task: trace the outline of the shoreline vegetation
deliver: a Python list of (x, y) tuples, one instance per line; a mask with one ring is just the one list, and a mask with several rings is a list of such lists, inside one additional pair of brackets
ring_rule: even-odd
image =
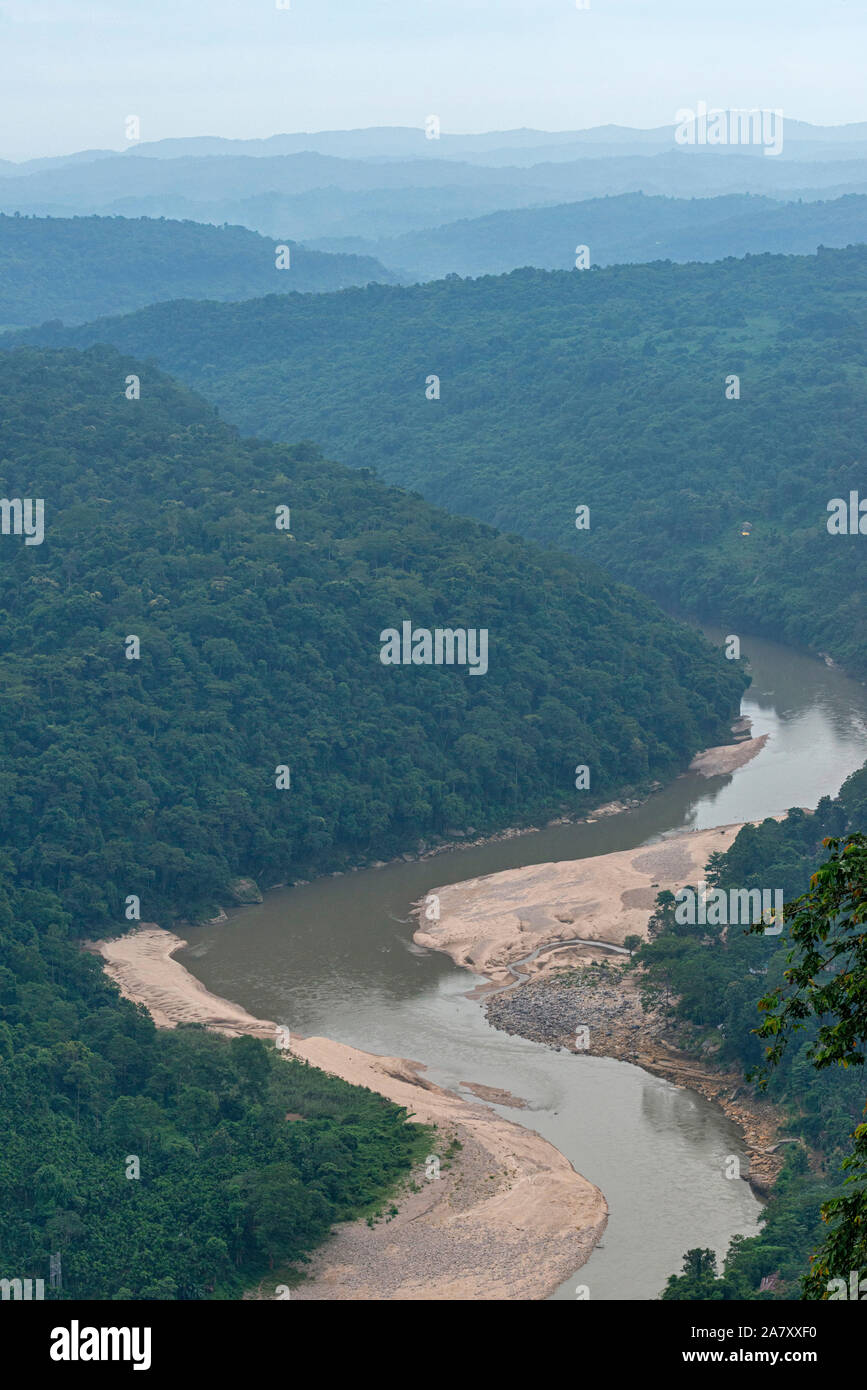
[[(564, 1155), (536, 1133), (425, 1079), (423, 1063), (371, 1054), (325, 1038), (291, 1035), (291, 1054), (355, 1085), (366, 1087), (403, 1106), (417, 1124), (436, 1125), (447, 1156), (438, 1179), (414, 1172), (393, 1216), (372, 1226), (362, 1221), (343, 1223), (306, 1264), (307, 1279), (290, 1293), (294, 1300), (543, 1300), (583, 1265), (604, 1231), (608, 1212), (603, 1192), (576, 1172)], [(210, 992), (172, 956), (185, 944), (181, 938), (151, 923), (118, 939), (86, 943), (88, 949), (103, 957), (105, 971), (127, 998), (148, 1008), (158, 1027), (197, 1023), (234, 1037), (244, 1033), (274, 1041), (277, 1026)], [(465, 1083), (495, 1103), (515, 1105), (515, 1099), (489, 1095), (475, 1083)]]
[[(380, 860), (352, 866), (347, 869), (321, 875), (326, 878), (369, 869), (380, 869), (404, 862), (424, 861), (445, 853), (482, 847), (486, 845), (534, 834), (559, 825), (574, 824), (591, 824), (602, 818), (620, 814), (642, 805), (665, 784), (654, 781), (637, 795), (630, 796), (625, 790), (621, 797), (600, 805), (583, 814), (565, 814), (554, 818), (542, 825), (510, 826), (486, 835), (477, 835), (472, 827), (466, 832), (448, 831), (451, 838), (413, 853), (405, 852), (386, 861)], [(705, 749), (695, 755), (688, 766), (679, 776), (696, 773), (707, 778), (730, 775), (750, 761), (762, 750), (769, 737), (768, 733), (755, 738), (749, 735), (751, 720), (741, 717), (732, 726), (732, 732), (738, 735), (737, 741)], [(307, 885), (310, 881), (302, 879), (289, 883), (278, 883), (267, 886), (266, 892), (278, 888)], [(213, 920), (227, 920), (224, 909)], [(232, 906), (246, 905), (238, 900)]]

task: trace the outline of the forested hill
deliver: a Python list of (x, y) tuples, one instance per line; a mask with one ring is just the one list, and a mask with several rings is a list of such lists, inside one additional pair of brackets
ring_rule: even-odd
[(559, 204), (552, 207), (517, 208), (384, 239), (327, 238), (318, 243), (321, 250), (364, 253), (375, 257), (410, 280), (428, 281), (453, 273), (468, 276), (504, 273), (522, 267), (573, 270), (577, 244), (589, 246), (592, 265), (609, 265), (669, 259), (682, 262), (707, 261), (762, 252), (814, 254), (818, 246), (842, 247), (867, 241), (867, 196), (850, 195), (832, 200), (785, 202), (750, 194), (695, 198), (649, 197), (636, 193)]
[[(44, 541), (30, 545), (21, 534), (0, 536), (0, 736), (5, 777), (0, 832), (23, 884), (54, 889), (84, 932), (121, 926), (126, 895), (139, 895), (143, 920), (198, 913), (221, 901), (232, 876), (248, 873), (265, 885), (406, 850), (453, 827), (489, 828), (595, 804), (613, 789), (663, 775), (724, 735), (745, 683), (741, 671), (695, 633), (588, 565), (440, 511), (361, 472), (325, 461), (314, 447), (243, 441), (206, 404), (155, 371), (105, 350), (0, 353), (0, 426), (4, 443), (1, 488), (7, 499), (45, 499)], [(382, 664), (381, 632), (407, 621), (420, 627), (488, 631), (487, 672), (462, 666)], [(577, 765), (590, 768), (590, 789), (575, 791)], [(125, 381), (140, 375), (141, 399), (126, 399)]]
[[(332, 291), (373, 281), (393, 283), (397, 277), (369, 256), (322, 253), (291, 242), (270, 239), (239, 226), (214, 226), (191, 221), (113, 217), (23, 217), (0, 215), (0, 328), (38, 324), (50, 319), (76, 323), (103, 315), (129, 312), (147, 304), (180, 298), (235, 300), (275, 293)], [(289, 247), (288, 266), (277, 269), (277, 245)]]
[[(0, 889), (0, 1133), (0, 1273), (45, 1280), (48, 1297), (168, 1299), (228, 1298), (293, 1263), (326, 1237), (333, 1223), (376, 1211), (433, 1142), (394, 1105), (281, 1055), (250, 1036), (229, 1040), (196, 1027), (161, 1032), (107, 982), (80, 938), (129, 926), (124, 910), (138, 898), (143, 921), (198, 913), (223, 900), (234, 876), (250, 873), (265, 885), (397, 851), (454, 826), (488, 827), (604, 797), (607, 788), (661, 774), (724, 733), (745, 680), (698, 635), (590, 567), (437, 510), (370, 477), (324, 460), (315, 448), (242, 441), (204, 402), (153, 369), (101, 350), (0, 353), (0, 427), (5, 528), (0, 538), (0, 739), (2, 758)], [(380, 632), (405, 621), (488, 627), (489, 669), (382, 665)], [(16, 535), (14, 503), (44, 500), (44, 537), (34, 519)], [(49, 1255), (62, 1255), (63, 1291), (48, 1291)], [(591, 766), (591, 789), (574, 791), (576, 763)], [(126, 399), (127, 376), (140, 376), (141, 399)], [(277, 767), (289, 769), (288, 785), (277, 789)]]
[[(828, 501), (867, 489), (864, 395), (867, 384), (867, 248), (857, 247), (805, 257), (760, 256), (705, 265), (655, 264), (569, 272), (517, 271), (507, 276), (406, 287), (370, 286), (335, 296), (269, 298), (238, 305), (175, 303), (65, 333), (41, 332), (36, 339), (81, 345), (98, 340), (157, 360), (198, 387), (242, 428), (282, 439), (313, 437), (347, 463), (374, 467), (388, 480), (419, 489), (433, 502), (594, 558), (613, 573), (674, 605), (826, 651), (856, 670), (867, 671), (864, 537), (828, 534)], [(589, 530), (575, 530), (578, 505), (590, 506)], [(740, 399), (726, 399), (726, 381), (740, 377)], [(440, 399), (427, 399), (427, 379), (440, 378)]]

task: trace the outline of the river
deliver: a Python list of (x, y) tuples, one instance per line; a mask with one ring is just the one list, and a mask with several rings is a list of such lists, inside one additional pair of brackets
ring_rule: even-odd
[[(430, 859), (320, 879), (308, 885), (272, 891), (262, 905), (232, 912), (229, 923), (184, 930), (189, 945), (177, 958), (213, 992), (300, 1033), (322, 1035), (373, 1052), (407, 1057), (426, 1063), (431, 1080), (460, 1091), (464, 1081), (502, 1088), (527, 1101), (527, 1110), (497, 1108), (501, 1115), (537, 1130), (605, 1193), (611, 1211), (607, 1231), (589, 1260), (553, 1297), (570, 1300), (586, 1284), (592, 1299), (654, 1299), (691, 1245), (711, 1246), (723, 1255), (733, 1233), (754, 1233), (760, 1207), (746, 1182), (724, 1178), (726, 1158), (736, 1154), (747, 1167), (740, 1130), (700, 1095), (616, 1060), (564, 1053), (489, 1028), (480, 1005), (465, 996), (478, 979), (443, 956), (414, 948), (409, 905), (440, 885), (509, 868), (634, 848), (666, 834), (757, 819), (836, 794), (844, 778), (867, 759), (867, 689), (819, 661), (768, 640), (741, 637), (754, 680), (741, 705), (756, 735), (771, 735), (757, 757), (730, 776), (710, 779), (686, 773), (636, 809), (594, 823), (559, 826), (489, 845), (450, 851)], [(706, 627), (713, 640), (722, 642), (722, 634)]]

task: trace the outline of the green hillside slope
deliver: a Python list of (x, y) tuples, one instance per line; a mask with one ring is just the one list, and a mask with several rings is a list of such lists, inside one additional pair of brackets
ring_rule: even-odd
[[(240, 305), (173, 304), (41, 339), (78, 344), (101, 340), (158, 360), (200, 389), (243, 429), (279, 438), (315, 437), (347, 463), (376, 468), (387, 480), (418, 489), (437, 504), (589, 556), (613, 573), (670, 604), (826, 651), (856, 670), (867, 671), (865, 537), (828, 533), (828, 502), (867, 488), (864, 398), (867, 377), (867, 248), (857, 247), (805, 257), (750, 257), (709, 265), (646, 265), (560, 273), (527, 270), (473, 281), (448, 280), (406, 288), (374, 286), (336, 296), (267, 299)], [(576, 506), (590, 507), (589, 530), (576, 530)], [(726, 381), (740, 377), (740, 399), (727, 399)], [(427, 399), (426, 381), (439, 376), (440, 399)]]
[[(0, 536), (0, 736), (6, 779), (0, 833), (23, 881), (54, 890), (89, 930), (121, 921), (126, 894), (137, 893), (145, 921), (208, 910), (236, 874), (250, 874), (265, 885), (403, 851), (454, 826), (492, 827), (595, 804), (608, 790), (660, 776), (723, 735), (745, 685), (743, 675), (693, 631), (670, 621), (652, 604), (588, 566), (440, 512), (361, 473), (324, 461), (316, 450), (242, 441), (203, 403), (153, 371), (100, 349), (86, 353), (0, 353), (0, 422), (4, 443), (2, 489), (7, 498), (45, 498), (45, 539), (31, 546), (17, 535)], [(381, 633), (408, 621), (420, 627), (488, 632), (488, 671), (475, 675), (467, 665), (383, 665)], [(141, 373), (141, 400), (126, 400), (123, 385), (131, 368)], [(574, 769), (589, 766), (591, 787), (576, 792)], [(290, 507), (291, 532), (275, 526), (277, 507)], [(140, 641), (140, 657), (128, 659), (130, 635)], [(281, 767), (289, 767), (289, 786), (277, 788)]]
[(753, 195), (685, 199), (646, 197), (638, 193), (546, 207), (511, 210), (391, 238), (370, 241), (359, 238), (324, 239), (316, 244), (327, 252), (355, 252), (374, 256), (406, 277), (421, 281), (439, 279), (450, 273), (471, 276), (506, 273), (525, 266), (569, 270), (574, 269), (576, 245), (588, 245), (595, 266), (661, 260), (708, 261), (763, 252), (813, 254), (819, 245), (836, 248), (867, 241), (867, 197), (853, 195), (828, 201), (782, 202)]
[[(160, 219), (111, 217), (11, 217), (0, 214), (0, 327), (23, 326), (53, 319), (76, 323), (105, 314), (128, 312), (151, 303), (181, 298), (235, 300), (275, 293), (331, 291), (372, 281), (394, 283), (395, 277), (370, 256), (322, 253), (287, 241), (280, 243), (239, 226), (213, 226)], [(289, 246), (288, 267), (277, 269), (276, 244)]]

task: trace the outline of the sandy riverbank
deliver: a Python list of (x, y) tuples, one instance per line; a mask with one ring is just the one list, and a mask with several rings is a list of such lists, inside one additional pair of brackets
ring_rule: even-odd
[(144, 924), (139, 928), (119, 938), (86, 944), (86, 948), (103, 957), (105, 972), (119, 987), (122, 994), (133, 1002), (145, 1004), (157, 1027), (172, 1027), (186, 1023), (199, 1023), (228, 1035), (251, 1034), (275, 1041), (277, 1025), (253, 1017), (246, 1010), (213, 994), (172, 957), (174, 953), (186, 945), (184, 940), (154, 924)]
[(607, 1206), (600, 1190), (576, 1173), (566, 1158), (539, 1135), (425, 1080), (421, 1064), (367, 1054), (318, 1037), (292, 1046), (295, 1053), (357, 1085), (368, 1086), (409, 1109), (417, 1121), (436, 1125), (444, 1140), (458, 1139), (462, 1148), (436, 1181), (415, 1175), (420, 1190), (400, 1198), (398, 1216), (371, 1229), (360, 1221), (340, 1226), (329, 1244), (314, 1255), (308, 1270), (312, 1281), (292, 1293), (293, 1299), (510, 1300), (542, 1300), (586, 1261), (607, 1222)]
[[(576, 937), (621, 945), (629, 934), (644, 936), (657, 894), (666, 889), (673, 892), (702, 878), (710, 854), (728, 849), (742, 827), (735, 825), (676, 835), (640, 848), (578, 860), (543, 864), (509, 870), (436, 889), (417, 908), (422, 917), (413, 938), (417, 944), (445, 952), (457, 963), (487, 977), (498, 985), (511, 980), (507, 964), (522, 959), (539, 946)], [(523, 968), (531, 975), (595, 957), (592, 948), (575, 946), (541, 956)], [(439, 921), (428, 921), (424, 913), (433, 911), (432, 895), (438, 900)]]
[[(417, 1122), (437, 1125), (445, 1149), (454, 1137), (463, 1145), (439, 1179), (427, 1181), (423, 1172), (414, 1175), (420, 1191), (398, 1198), (399, 1216), (370, 1228), (363, 1221), (342, 1225), (306, 1268), (311, 1280), (291, 1294), (293, 1299), (347, 1300), (543, 1300), (585, 1262), (604, 1229), (608, 1210), (601, 1191), (576, 1172), (566, 1158), (541, 1136), (426, 1080), (422, 1063), (370, 1054), (327, 1039), (292, 1035), (291, 1050), (297, 1056), (356, 1085), (368, 1087), (409, 1110)], [(147, 1006), (159, 1027), (198, 1022), (230, 1035), (248, 1033), (274, 1040), (276, 1026), (211, 993), (172, 957), (184, 944), (181, 938), (150, 924), (116, 940), (89, 944), (126, 997)]]
[[(576, 937), (621, 945), (628, 935), (644, 937), (657, 894), (699, 882), (711, 853), (728, 849), (743, 825), (736, 825), (674, 835), (647, 846), (581, 860), (528, 866), (436, 889), (441, 920), (429, 923), (423, 916), (431, 895), (418, 907), (422, 924), (413, 936), (418, 944), (446, 952), (452, 959), (499, 986), (514, 980), (507, 965), (522, 960), (539, 946)], [(617, 958), (586, 944), (546, 952), (520, 968), (530, 981), (504, 994), (491, 994), (490, 984), (478, 990), (492, 1025), (552, 1046), (575, 1049), (576, 1028), (589, 1026), (589, 1053), (628, 1061), (715, 1100), (744, 1130), (755, 1191), (765, 1196), (782, 1165), (782, 1155), (773, 1147), (779, 1120), (772, 1106), (750, 1093), (735, 1073), (722, 1073), (681, 1053), (668, 1035), (668, 1020), (642, 1012), (634, 979), (622, 976)], [(605, 981), (588, 980), (578, 988), (558, 983), (557, 973), (565, 967), (585, 967), (606, 958), (610, 972)]]
[(751, 738), (738, 743), (708, 749), (696, 755), (690, 764), (689, 771), (698, 773), (709, 778), (729, 774), (742, 767), (759, 753), (768, 741), (769, 733), (755, 738)]

